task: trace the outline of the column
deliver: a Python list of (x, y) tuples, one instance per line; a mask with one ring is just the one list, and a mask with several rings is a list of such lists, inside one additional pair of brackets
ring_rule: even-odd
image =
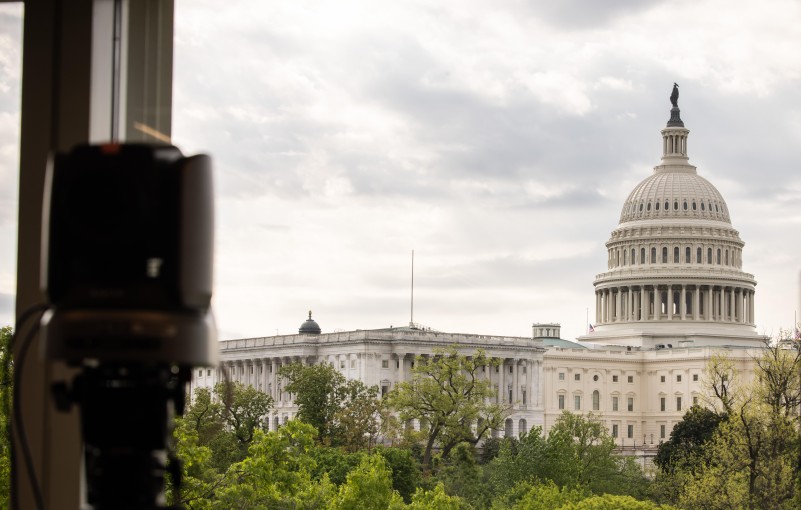
[(661, 319), (661, 293), (659, 289), (658, 285), (654, 285), (654, 307), (653, 320), (657, 320)]
[(743, 304), (744, 294), (742, 289), (738, 289), (736, 293), (736, 301), (735, 314), (736, 322), (742, 323), (744, 322), (743, 317)]
[(687, 312), (686, 308), (686, 285), (682, 284), (681, 288), (680, 307), (680, 320), (686, 320), (686, 316)]
[(756, 291), (752, 290), (749, 293), (749, 316), (750, 322), (751, 324), (755, 324), (754, 306), (755, 298), (755, 292)]
[(520, 402), (520, 382), (519, 374), (520, 368), (519, 359), (514, 359), (513, 362), (514, 369), (513, 378), (513, 402)]
[(667, 292), (667, 304), (666, 308), (668, 321), (673, 319), (674, 298), (673, 293), (673, 289), (672, 285), (668, 285)]
[(500, 398), (500, 403), (505, 402), (508, 396), (506, 391), (505, 382), (505, 358), (500, 358), (499, 374), (498, 383), (498, 390)]
[(635, 319), (634, 309), (635, 303), (633, 287), (629, 286), (627, 294), (628, 298), (627, 315), (627, 321), (634, 321)]
[(735, 313), (736, 309), (735, 298), (735, 288), (731, 286), (729, 293), (729, 314), (728, 319), (733, 322), (736, 320)]
[(693, 316), (694, 320), (698, 321), (700, 314), (700, 285), (696, 285), (695, 288), (693, 302)]
[(713, 312), (713, 287), (708, 285), (706, 293), (706, 299), (707, 303), (705, 313), (705, 320), (712, 320), (714, 315)]
[(614, 321), (617, 322), (622, 319), (621, 308), (621, 304), (622, 300), (621, 291), (622, 290), (619, 286), (615, 295), (615, 308)]
[(648, 320), (648, 316), (649, 312), (648, 303), (649, 292), (644, 286), (640, 286), (640, 320), (644, 321)]
[(397, 354), (396, 356), (398, 364), (397, 373), (397, 381), (396, 385), (400, 383), (405, 381), (405, 353), (403, 354)]
[(721, 287), (719, 292), (718, 305), (719, 305), (718, 318), (719, 321), (725, 321), (725, 288)]

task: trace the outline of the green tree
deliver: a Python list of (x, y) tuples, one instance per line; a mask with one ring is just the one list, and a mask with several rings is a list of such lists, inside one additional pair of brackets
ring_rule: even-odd
[(489, 358), (480, 349), (471, 356), (460, 355), (454, 346), (444, 351), (436, 351), (434, 356), (428, 358), (421, 356), (416, 357), (411, 380), (399, 383), (389, 396), (389, 406), (398, 411), (402, 421), (417, 419), (427, 425), (423, 466), (430, 470), (433, 447), (439, 442), (444, 458), (453, 447), (463, 441), (474, 445), (491, 430), (499, 428), (510, 411), (509, 404), (497, 404), (493, 402), (496, 395), (488, 380), (482, 376), (482, 368), (497, 366), (499, 361)]
[[(236, 440), (238, 448), (242, 458), (247, 452), (249, 446), (253, 439), (255, 431), (264, 430), (266, 426), (265, 417), (274, 403), (270, 396), (257, 390), (251, 386), (236, 382), (222, 382), (215, 385), (213, 392), (215, 397), (222, 405), (222, 418), (228, 430)], [(209, 413), (216, 413), (216, 410)]]
[(394, 501), (396, 505), (403, 502), (400, 495), (392, 489), (392, 479), (390, 470), (384, 458), (378, 455), (364, 456), (359, 466), (348, 474), (347, 482), (340, 487), (338, 498), (331, 508), (338, 510), (386, 510)]
[(692, 406), (685, 414), (682, 419), (673, 429), (668, 440), (660, 445), (654, 461), (658, 468), (664, 472), (671, 473), (675, 471), (676, 467), (680, 467), (694, 463), (698, 461), (698, 456), (706, 442), (710, 440), (721, 422), (725, 419), (726, 415), (698, 406)]
[(13, 388), (13, 368), (11, 352), (11, 340), (13, 336), (13, 330), (11, 326), (5, 326), (0, 329), (0, 509), (8, 508), (10, 495), (10, 476), (11, 466), (10, 455), (11, 435), (10, 431), (11, 403)]
[(378, 387), (368, 387), (358, 380), (348, 380), (331, 365), (324, 363), (316, 365), (304, 366), (298, 362), (281, 367), (278, 374), (287, 379), (288, 383), (284, 390), (294, 395), (294, 400), (298, 407), (297, 418), (312, 425), (318, 430), (319, 438), (324, 444), (341, 445), (353, 450), (372, 445), (378, 432), (382, 404), (378, 396)]
[(549, 456), (552, 460), (552, 468), (560, 479), (554, 478), (558, 485), (588, 485), (595, 493), (604, 492), (609, 479), (618, 469), (618, 465), (613, 454), (615, 447), (614, 439), (610, 436), (605, 426), (591, 413), (586, 417), (564, 411), (550, 431), (548, 438)]
[(211, 508), (222, 510), (260, 508), (281, 509), (326, 508), (337, 492), (326, 476), (318, 482), (312, 480), (311, 472), (314, 467), (314, 461), (309, 452), (314, 447), (316, 432), (313, 427), (298, 420), (292, 420), (276, 431), (266, 432), (256, 429), (248, 451), (248, 455), (243, 461), (233, 464), (228, 471), (229, 484), (217, 489)]

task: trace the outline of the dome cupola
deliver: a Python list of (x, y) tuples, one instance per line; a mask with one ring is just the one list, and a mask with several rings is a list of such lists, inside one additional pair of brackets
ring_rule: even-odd
[(302, 324), (298, 330), (299, 334), (310, 334), (317, 335), (321, 334), (321, 329), (317, 322), (312, 319), (312, 314), (311, 309), (308, 313), (308, 319)]

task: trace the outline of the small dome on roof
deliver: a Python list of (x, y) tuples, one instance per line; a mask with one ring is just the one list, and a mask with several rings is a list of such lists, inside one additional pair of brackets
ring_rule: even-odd
[(298, 330), (299, 334), (313, 334), (317, 335), (321, 334), (321, 329), (317, 322), (312, 319), (312, 313), (313, 312), (309, 311), (308, 319), (302, 324)]

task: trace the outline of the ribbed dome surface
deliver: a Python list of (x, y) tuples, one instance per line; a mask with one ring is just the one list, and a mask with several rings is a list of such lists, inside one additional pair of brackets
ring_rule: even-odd
[(718, 190), (708, 181), (694, 172), (681, 172), (659, 171), (644, 180), (635, 187), (624, 203), (620, 218), (621, 223), (635, 220), (693, 218), (715, 220), (731, 223), (726, 203)]

